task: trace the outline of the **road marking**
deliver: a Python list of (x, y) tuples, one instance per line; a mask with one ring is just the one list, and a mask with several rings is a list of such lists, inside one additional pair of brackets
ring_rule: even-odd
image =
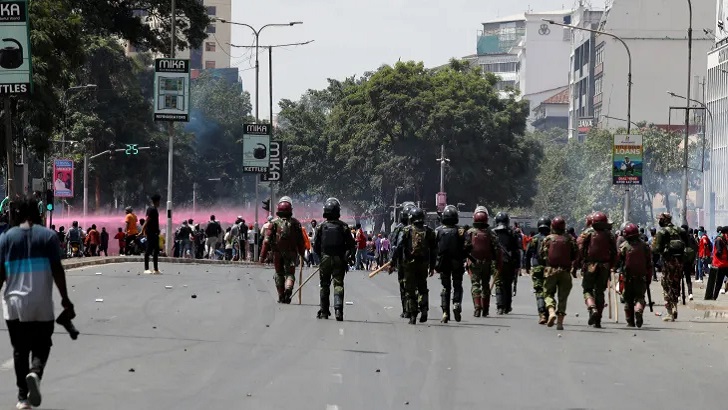
[(14, 361), (11, 357), (11, 359), (9, 359), (0, 365), (0, 371), (7, 371), (13, 369), (14, 365)]
[(339, 410), (339, 409), (338, 405), (331, 404), (327, 404), (326, 409), (327, 410)]
[(334, 383), (341, 384), (343, 383), (343, 375), (339, 373), (334, 373), (332, 374), (334, 381)]
[(344, 329), (342, 328), (339, 329), (339, 334), (340, 336), (344, 336)]

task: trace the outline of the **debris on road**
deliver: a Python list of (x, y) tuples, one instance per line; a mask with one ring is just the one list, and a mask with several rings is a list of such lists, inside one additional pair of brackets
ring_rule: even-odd
[(102, 275), (102, 272), (97, 272), (94, 274), (98, 275)]
[(355, 304), (351, 301), (347, 301), (346, 300), (345, 305), (352, 305)]
[(192, 294), (191, 297), (192, 298), (194, 299), (198, 297), (197, 296), (196, 294)]
[(172, 289), (173, 287), (168, 285), (164, 287), (166, 288), (164, 289)]
[(129, 372), (133, 372), (131, 373), (135, 372), (135, 369), (134, 368), (130, 368), (128, 371)]
[(104, 301), (105, 300), (101, 298), (97, 298), (96, 300), (95, 298), (95, 302), (103, 303)]
[(380, 373), (382, 371), (380, 369), (376, 369), (376, 373)]

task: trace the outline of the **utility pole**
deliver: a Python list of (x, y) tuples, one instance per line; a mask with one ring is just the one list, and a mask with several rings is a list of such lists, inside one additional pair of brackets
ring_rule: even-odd
[(436, 205), (439, 212), (443, 211), (444, 206), (440, 206), (440, 198), (442, 194), (446, 197), (444, 184), (445, 174), (445, 169), (446, 165), (450, 162), (451, 159), (445, 158), (444, 147), (444, 143), (441, 146), (441, 154), (437, 161), (440, 162), (440, 191), (439, 191)]
[(7, 162), (7, 167), (6, 190), (8, 198), (12, 201), (14, 194), (14, 169), (13, 146), (12, 148), (13, 140), (12, 117), (12, 103), (10, 98), (6, 97), (4, 101), (5, 141), (5, 147)]
[[(275, 132), (273, 124), (273, 72), (272, 65), (273, 67), (272, 53), (273, 47), (269, 45), (268, 49), (269, 53), (269, 109), (271, 132), (271, 139)], [(270, 216), (273, 216), (274, 192), (274, 183), (272, 180), (269, 184), (270, 190)]]
[[(168, 171), (167, 204), (166, 232), (165, 245), (165, 252), (168, 256), (172, 254), (172, 234), (173, 230), (172, 225), (172, 210), (173, 204), (172, 200), (173, 196), (173, 171), (174, 149), (174, 123), (170, 121), (168, 128), (169, 135), (168, 148)], [(176, 0), (171, 0), (171, 37), (170, 58), (174, 59), (176, 54)]]
[(688, 167), (689, 163), (689, 158), (688, 151), (689, 147), (690, 121), (690, 107), (692, 72), (691, 73), (692, 57), (692, 23), (693, 13), (691, 0), (687, 0), (689, 8), (689, 26), (687, 34), (688, 40), (688, 59), (687, 82), (687, 92), (686, 96), (688, 103), (685, 112), (684, 156), (682, 190), (682, 224), (688, 225), (688, 201), (689, 179), (689, 171)]

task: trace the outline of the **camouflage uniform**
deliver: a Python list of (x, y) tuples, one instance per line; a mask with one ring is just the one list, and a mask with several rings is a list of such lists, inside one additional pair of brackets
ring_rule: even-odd
[[(482, 311), (482, 316), (485, 317), (489, 315), (489, 304), (491, 295), (491, 291), (489, 285), (491, 279), (491, 275), (496, 272), (501, 262), (501, 250), (498, 244), (498, 240), (493, 231), (486, 224), (485, 227), (477, 228), (475, 227), (468, 230), (465, 235), (465, 250), (467, 257), (467, 269), (470, 275), (471, 281), (471, 293), (473, 300), (475, 309), (474, 316), (479, 317)], [(473, 238), (479, 233), (484, 233), (488, 235), (491, 246), (490, 252), (492, 256), (491, 259), (479, 259), (473, 255)]]
[[(321, 310), (318, 317), (327, 318), (330, 314), (329, 307), (331, 282), (333, 278), (334, 290), (334, 309), (343, 310), (344, 290), (344, 280), (348, 265), (347, 255), (354, 255), (356, 251), (356, 243), (350, 234), (350, 230), (347, 224), (338, 220), (327, 220), (317, 226), (313, 249), (316, 254), (321, 255), (320, 268), (320, 302)], [(334, 232), (333, 244), (327, 243), (332, 241), (327, 236)], [(336, 237), (337, 230), (341, 235)]]
[(683, 274), (683, 269), (684, 253), (676, 254), (670, 250), (671, 244), (679, 241), (683, 243), (683, 253), (684, 251), (684, 243), (681, 238), (681, 229), (676, 227), (670, 223), (658, 231), (653, 241), (652, 248), (652, 252), (660, 255), (662, 262), (662, 277), (661, 282), (663, 289), (663, 294), (668, 315), (663, 319), (668, 320), (673, 320), (677, 319), (677, 310), (678, 302), (681, 292), (681, 282)]
[[(405, 283), (404, 264), (397, 264), (396, 268), (397, 272), (397, 276), (399, 285), (400, 296), (402, 308), (402, 312), (401, 317), (405, 317), (407, 312), (406, 305), (406, 292)], [(395, 250), (398, 246), (401, 239), (401, 236), (405, 226), (404, 224), (400, 222), (394, 228), (390, 236), (390, 241), (392, 249), (392, 254), (394, 254)], [(397, 262), (393, 259), (391, 263), (394, 264)]]
[[(261, 260), (265, 260), (267, 256), (268, 252), (272, 252), (275, 271), (274, 279), (279, 298), (279, 303), (290, 303), (290, 298), (295, 282), (295, 270), (297, 262), (304, 257), (305, 251), (305, 246), (301, 224), (297, 219), (292, 217), (288, 218), (278, 217), (270, 222), (268, 229), (266, 230), (261, 254)], [(288, 231), (289, 238), (282, 239), (281, 234), (287, 222), (289, 225)]]
[[(545, 302), (547, 309), (555, 309), (558, 316), (566, 316), (566, 310), (568, 297), (572, 288), (572, 277), (571, 272), (574, 268), (578, 255), (578, 248), (576, 243), (568, 233), (556, 234), (555, 233), (548, 236), (544, 239), (540, 248), (539, 256), (541, 265), (545, 266), (544, 273), (545, 280), (544, 287)], [(565, 239), (569, 250), (568, 258), (570, 262), (569, 266), (552, 266), (549, 260), (549, 251), (554, 242), (561, 238)], [(558, 305), (555, 297), (558, 292)]]
[[(429, 301), (427, 283), (429, 272), (434, 271), (437, 254), (437, 245), (435, 233), (432, 229), (427, 226), (423, 226), (409, 225), (404, 228), (401, 236), (401, 240), (398, 245), (395, 256), (398, 263), (403, 265), (405, 280), (407, 314), (413, 324), (418, 312), (421, 314), (420, 321), (423, 322), (427, 320), (427, 313), (429, 309)], [(425, 238), (423, 246), (426, 251), (424, 256), (419, 257), (412, 255), (412, 239), (417, 230), (425, 230), (424, 234)]]
[(533, 237), (526, 251), (526, 262), (530, 261), (530, 270), (534, 293), (537, 303), (537, 309), (540, 321), (539, 323), (544, 324), (546, 323), (546, 314), (547, 312), (544, 297), (544, 265), (541, 263), (539, 255), (541, 245), (546, 237), (547, 236), (540, 232), (535, 236)]
[[(601, 318), (605, 303), (605, 295), (612, 268), (615, 264), (617, 255), (616, 240), (611, 231), (606, 227), (598, 226), (595, 222), (595, 226), (589, 228), (583, 232), (578, 241), (579, 247), (577, 266), (582, 266), (582, 285), (585, 302), (590, 313), (589, 324), (601, 328)], [(590, 255), (590, 248), (593, 249), (595, 245), (592, 240), (599, 235), (604, 235), (604, 241), (600, 243), (598, 247), (606, 247), (597, 251), (603, 256), (597, 259)]]
[[(622, 293), (622, 297), (625, 305), (624, 309), (626, 320), (629, 326), (635, 326), (635, 312), (637, 316), (638, 327), (641, 327), (642, 320), (641, 316), (645, 305), (645, 293), (651, 281), (652, 275), (652, 255), (649, 246), (642, 240), (640, 236), (636, 236), (628, 239), (620, 245), (618, 252), (618, 265), (621, 271), (621, 275), (624, 279), (624, 289)], [(636, 258), (644, 258), (644, 264), (640, 266), (634, 263), (628, 266), (628, 255), (633, 258), (636, 253)]]

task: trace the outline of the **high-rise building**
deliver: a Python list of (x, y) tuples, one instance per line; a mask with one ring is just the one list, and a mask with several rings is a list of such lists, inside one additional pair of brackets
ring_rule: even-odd
[[(176, 57), (184, 59), (190, 58), (190, 65), (193, 70), (222, 68), (230, 68), (231, 64), (230, 50), (231, 36), (231, 25), (214, 21), (207, 27), (208, 38), (203, 41), (202, 47), (196, 49), (179, 51), (176, 52)], [(212, 18), (218, 18), (230, 21), (232, 14), (231, 0), (198, 0), (204, 4), (208, 15)], [(138, 52), (133, 46), (126, 44), (127, 54), (132, 54)], [(146, 22), (152, 26), (156, 26), (160, 23), (148, 18)], [(144, 12), (137, 12), (140, 17), (145, 18)]]

